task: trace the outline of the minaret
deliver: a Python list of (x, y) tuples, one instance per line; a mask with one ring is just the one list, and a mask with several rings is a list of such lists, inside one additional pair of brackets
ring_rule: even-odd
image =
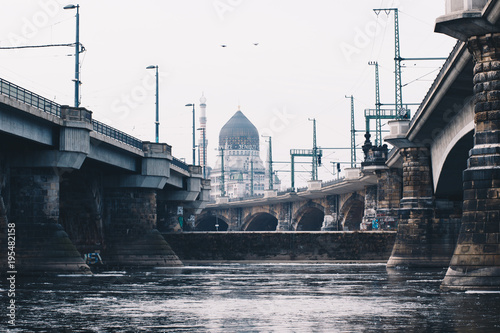
[(207, 145), (208, 143), (206, 129), (206, 99), (202, 93), (202, 97), (200, 99), (200, 113), (199, 122), (201, 130), (200, 133), (200, 137), (198, 142), (199, 156), (199, 162), (203, 169), (203, 178), (206, 178), (207, 156)]

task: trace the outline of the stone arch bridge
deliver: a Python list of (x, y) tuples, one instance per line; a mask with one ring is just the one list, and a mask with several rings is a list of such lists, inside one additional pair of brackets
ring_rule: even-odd
[(217, 203), (209, 204), (197, 218), (193, 230), (208, 231), (222, 230), (237, 231), (306, 231), (357, 230), (363, 227), (363, 218), (370, 221), (374, 218), (372, 206), (369, 201), (375, 199), (370, 191), (371, 187), (377, 184), (376, 174), (360, 175), (359, 169), (349, 169), (347, 178), (324, 184), (320, 181), (310, 181), (307, 188), (297, 192), (293, 191), (278, 193), (274, 191), (267, 191), (265, 197), (251, 198), (244, 200), (221, 200)]

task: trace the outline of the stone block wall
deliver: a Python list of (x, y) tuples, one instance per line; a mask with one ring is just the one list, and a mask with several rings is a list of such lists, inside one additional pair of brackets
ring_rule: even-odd
[(104, 234), (102, 217), (103, 203), (103, 198), (102, 175), (96, 171), (73, 170), (61, 174), (60, 191), (60, 222), (79, 252), (83, 254), (97, 251), (101, 251), (105, 249)]
[(104, 188), (104, 218), (106, 249), (102, 257), (106, 265), (111, 267), (172, 266), (179, 266), (183, 264), (157, 230), (157, 194), (155, 189), (137, 188)]
[(283, 261), (303, 260), (310, 261), (376, 261), (385, 262), (389, 257), (395, 237), (395, 232), (195, 232), (193, 233), (175, 233), (163, 234), (164, 237), (183, 261), (224, 261), (255, 260), (264, 261), (268, 260)]
[(104, 191), (104, 200), (105, 204), (104, 217), (104, 221), (106, 232), (110, 239), (121, 239), (132, 238), (137, 235), (141, 235), (152, 229), (156, 229), (156, 191), (151, 189), (131, 188), (106, 188)]
[(402, 170), (393, 168), (393, 169), (380, 170), (376, 171), (377, 179), (377, 218), (379, 221), (379, 225), (381, 229), (390, 229), (395, 230), (397, 227), (398, 218), (397, 218), (402, 192)]
[(15, 224), (16, 240), (16, 269), (25, 274), (46, 272), (90, 273), (90, 269), (85, 263), (59, 222), (59, 177), (60, 173), (57, 168), (10, 168), (10, 199), (8, 217), (9, 223)]
[(470, 151), (466, 169), (463, 173), (463, 186), (464, 192), (462, 224), (456, 249), (450, 262), (450, 266), (441, 286), (446, 289), (479, 289), (500, 290), (500, 55), (500, 33), (492, 33), (479, 36), (472, 36), (468, 41), (467, 45), (474, 58), (474, 78), (472, 83), (474, 87), (474, 121), (475, 125), (474, 140), (474, 146)]

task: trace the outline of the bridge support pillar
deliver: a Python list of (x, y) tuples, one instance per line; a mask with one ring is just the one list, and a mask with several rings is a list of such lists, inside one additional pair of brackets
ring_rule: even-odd
[(32, 273), (79, 273), (90, 274), (90, 270), (62, 227), (59, 223), (59, 179), (60, 173), (58, 168), (45, 168), (17, 167), (10, 169), (10, 211), (8, 223), (15, 225), (16, 253), (16, 269), (21, 272)]
[(292, 230), (292, 203), (287, 203), (282, 205), (282, 209), (280, 211), (277, 224), (276, 231), (288, 231)]
[(361, 230), (372, 230), (373, 227), (372, 222), (376, 219), (377, 211), (377, 185), (371, 185), (365, 187), (365, 194), (364, 213), (363, 220), (361, 226)]
[(377, 217), (380, 229), (391, 230), (397, 228), (398, 213), (402, 190), (402, 175), (400, 169), (395, 168), (391, 169), (387, 168), (388, 169), (380, 169), (376, 171), (377, 179)]
[(464, 200), (463, 205), (462, 223), (457, 245), (441, 287), (445, 289), (465, 290), (472, 289), (500, 290), (500, 33), (494, 33), (481, 36), (474, 36), (469, 39), (468, 44), (469, 50), (472, 54), (475, 62), (474, 71), (474, 120), (475, 126), (474, 145), (469, 153), (468, 166), (463, 175)]
[(156, 228), (157, 224), (157, 190), (148, 188), (119, 188), (105, 188), (105, 232), (106, 250), (103, 256), (103, 260), (107, 266), (129, 267), (180, 266), (182, 263)]
[(403, 164), (403, 192), (398, 215), (398, 231), (392, 253), (386, 267), (402, 266), (407, 267), (447, 267), (454, 247), (441, 240), (440, 226), (439, 219), (434, 219), (434, 204), (432, 194), (432, 186), (429, 153), (428, 148), (418, 147), (402, 148)]

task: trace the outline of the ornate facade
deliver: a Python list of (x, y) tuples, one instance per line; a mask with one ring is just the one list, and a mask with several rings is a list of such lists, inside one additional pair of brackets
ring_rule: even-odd
[(210, 177), (211, 181), (211, 196), (214, 200), (217, 197), (241, 198), (256, 195), (263, 195), (265, 190), (269, 188), (269, 179), (262, 161), (260, 157), (259, 140), (259, 134), (256, 128), (239, 109), (222, 128), (219, 134), (219, 154), (214, 167), (211, 171)]

